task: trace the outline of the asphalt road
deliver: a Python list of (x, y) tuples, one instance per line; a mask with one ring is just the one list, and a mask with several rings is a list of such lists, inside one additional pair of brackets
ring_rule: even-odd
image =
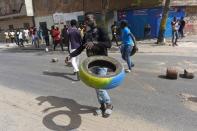
[[(196, 78), (189, 80), (180, 78), (177, 80), (169, 80), (161, 77), (165, 74), (166, 67), (175, 65), (182, 74), (184, 68), (192, 68), (196, 73), (197, 65), (197, 60), (195, 55), (189, 56), (177, 56), (168, 54), (140, 53), (133, 58), (135, 67), (131, 73), (127, 74), (124, 84), (117, 88), (109, 91), (114, 105), (114, 111), (119, 111), (130, 117), (140, 117), (146, 120), (168, 128), (169, 130), (178, 131), (195, 131), (197, 127), (197, 110), (192, 110), (186, 107), (181, 98), (180, 95), (185, 93), (197, 96), (197, 85)], [(61, 98), (66, 98), (74, 100), (81, 104), (96, 107), (98, 105), (94, 89), (87, 87), (81, 82), (75, 81), (76, 77), (72, 75), (72, 68), (64, 64), (64, 59), (65, 53), (57, 52), (46, 53), (42, 51), (11, 49), (0, 50), (0, 84), (10, 88), (38, 94), (40, 96), (55, 96)], [(123, 62), (120, 57), (120, 54), (116, 53), (111, 53), (110, 56), (114, 57)], [(60, 60), (56, 63), (51, 63), (51, 58), (53, 58), (56, 57)], [(80, 57), (85, 58), (84, 54)], [(196, 104), (197, 100), (192, 102)]]

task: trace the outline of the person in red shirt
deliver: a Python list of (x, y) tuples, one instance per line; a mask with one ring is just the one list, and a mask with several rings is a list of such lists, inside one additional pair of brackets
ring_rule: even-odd
[(61, 41), (61, 35), (58, 27), (57, 27), (53, 30), (52, 31), (52, 35), (54, 42), (54, 52), (56, 47), (58, 44), (60, 44), (62, 51), (64, 51), (62, 42)]

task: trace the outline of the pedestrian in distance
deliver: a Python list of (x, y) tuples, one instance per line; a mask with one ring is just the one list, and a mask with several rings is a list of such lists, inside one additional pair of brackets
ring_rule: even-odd
[(34, 45), (34, 44), (33, 41), (34, 43), (33, 38), (33, 33), (34, 27), (30, 27), (29, 30), (29, 37), (30, 35), (32, 45)]
[(23, 45), (24, 41), (24, 36), (22, 28), (21, 30), (20, 28), (18, 36), (19, 38), (19, 44), (20, 42), (19, 46), (21, 47), (24, 47), (24, 43)]
[(20, 43), (19, 38), (19, 29), (16, 29), (15, 34), (15, 41), (16, 45), (20, 46), (19, 45), (19, 41)]
[(114, 41), (115, 42), (117, 46), (119, 46), (118, 43), (118, 37), (117, 39), (118, 33), (118, 25), (116, 21), (114, 21), (114, 23), (111, 27), (112, 37), (112, 41), (111, 39), (112, 43)]
[(179, 30), (178, 30), (180, 38), (183, 38), (184, 36), (184, 31), (183, 31), (185, 26), (185, 22), (184, 17), (181, 17), (180, 21), (179, 22)]
[(52, 40), (52, 45), (54, 45), (54, 38), (53, 33), (55, 29), (55, 26), (53, 24), (51, 27), (50, 33)]
[[(111, 42), (109, 37), (106, 31), (102, 28), (97, 26), (94, 14), (92, 13), (86, 13), (85, 16), (86, 31), (83, 38), (82, 45), (73, 52), (66, 57), (66, 59), (67, 61), (73, 57), (77, 56), (78, 55), (85, 49), (86, 49), (86, 53), (88, 57), (95, 56), (107, 56), (108, 54), (108, 48), (111, 48)], [(112, 112), (113, 107), (111, 103), (111, 99), (107, 91), (103, 89), (95, 89), (96, 91), (98, 102), (99, 102), (101, 106), (96, 111), (97, 114), (102, 113), (104, 117), (109, 117)], [(100, 76), (105, 76), (107, 73), (107, 68), (98, 66), (93, 69), (92, 72)]]
[(9, 31), (5, 31), (4, 33), (5, 37), (5, 42), (8, 43), (10, 38), (9, 35)]
[(176, 17), (174, 17), (171, 23), (172, 31), (172, 46), (178, 46), (177, 42), (178, 38), (178, 35), (179, 23)]
[(68, 32), (68, 26), (66, 25), (64, 25), (64, 29), (63, 27), (61, 34), (62, 42), (65, 47), (68, 47), (69, 43)]
[(121, 21), (121, 25), (120, 23), (121, 29), (121, 34), (122, 44), (120, 50), (121, 50), (121, 54), (124, 61), (125, 60), (127, 62), (128, 68), (129, 69), (125, 70), (127, 73), (131, 72), (132, 68), (133, 66), (134, 68), (134, 64), (132, 62), (131, 57), (130, 55), (133, 49), (134, 45), (134, 37), (129, 28), (128, 29), (128, 25), (126, 21)]
[[(75, 20), (71, 20), (70, 24), (71, 26), (72, 27), (68, 28), (68, 32), (69, 44), (68, 48), (70, 53), (74, 52), (76, 49), (80, 47), (82, 43), (82, 39), (80, 33), (80, 32), (77, 28), (77, 21)], [(74, 69), (74, 74), (78, 75), (77, 76), (77, 80), (80, 80), (79, 75), (79, 54), (78, 56), (72, 57), (71, 60), (72, 65)]]
[(37, 35), (38, 37), (39, 43), (43, 43), (43, 36), (42, 38), (43, 34), (42, 36), (43, 30), (41, 27), (42, 26), (40, 26), (37, 31)]
[(80, 34), (82, 38), (84, 37), (85, 27), (82, 23), (79, 25), (78, 31), (79, 29), (80, 33)]
[(23, 30), (24, 34), (24, 40), (28, 45), (29, 39), (29, 30), (27, 28)]
[(11, 40), (11, 43), (14, 43), (15, 39), (15, 34), (14, 30), (12, 30), (9, 32), (9, 36)]
[(58, 27), (54, 27), (56, 28), (52, 31), (52, 35), (54, 40), (54, 48), (53, 48), (55, 52), (55, 50), (57, 45), (60, 45), (62, 50), (63, 51), (64, 51), (62, 42), (61, 41), (61, 35)]
[(43, 27), (42, 32), (42, 36), (45, 41), (46, 45), (45, 51), (48, 52), (49, 50), (49, 45), (50, 47), (49, 40), (49, 34), (50, 30), (48, 29), (46, 25), (44, 26)]
[(32, 44), (36, 47), (34, 48), (39, 48), (39, 43), (40, 45), (39, 41), (39, 38), (37, 28), (35, 27), (33, 27), (32, 36)]

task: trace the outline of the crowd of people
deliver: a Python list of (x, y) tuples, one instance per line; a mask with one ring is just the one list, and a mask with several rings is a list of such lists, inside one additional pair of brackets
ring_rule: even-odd
[[(5, 32), (5, 38), (7, 43), (10, 38), (11, 42), (15, 42), (19, 46), (25, 47), (23, 43), (31, 41), (32, 45), (36, 48), (40, 48), (40, 42), (45, 41), (46, 45), (45, 49), (48, 53), (50, 44), (54, 45), (53, 46), (53, 50), (55, 51), (58, 44), (64, 52), (64, 46), (68, 47), (69, 55), (66, 57), (65, 62), (71, 61), (73, 68), (73, 73), (77, 76), (77, 80), (80, 80), (79, 75), (79, 61), (81, 52), (86, 49), (87, 57), (96, 56), (108, 56), (108, 50), (112, 45), (113, 40), (120, 48), (120, 52), (123, 60), (128, 64), (128, 68), (125, 72), (130, 73), (134, 65), (131, 58), (131, 54), (133, 49), (135, 45), (135, 38), (131, 32), (126, 21), (121, 21), (119, 27), (116, 22), (111, 26), (112, 34), (112, 38), (111, 41), (106, 30), (98, 26), (93, 13), (86, 13), (85, 18), (84, 25), (79, 26), (78, 22), (74, 19), (70, 21), (70, 25), (64, 25), (64, 27), (61, 31), (58, 26), (55, 25), (48, 29), (47, 26), (42, 26), (44, 27), (38, 29), (34, 27), (27, 29), (19, 29), (15, 31)], [(111, 99), (107, 91), (102, 89), (96, 89), (95, 88), (98, 100), (101, 106), (96, 112), (102, 112), (107, 118), (112, 112), (113, 107), (111, 103)], [(173, 46), (177, 45), (177, 40), (179, 36), (184, 37), (183, 31), (185, 23), (182, 17), (181, 20), (177, 20), (175, 16), (171, 23), (172, 27), (172, 40)], [(107, 74), (107, 68), (103, 67), (99, 67), (92, 70), (96, 74), (102, 76)], [(118, 44), (120, 39), (121, 41), (121, 45)], [(50, 43), (50, 37), (52, 38)]]
[[(38, 28), (38, 30), (36, 27), (32, 27), (24, 29), (18, 29), (6, 31), (4, 32), (5, 40), (6, 43), (11, 42), (11, 43), (15, 43), (20, 47), (24, 47), (24, 42), (29, 43), (33, 43), (31, 44), (35, 46), (35, 48), (40, 48), (40, 44), (43, 43), (47, 44), (46, 45), (46, 49), (44, 49), (48, 52), (49, 51), (49, 47), (50, 45), (53, 46), (53, 50), (55, 51), (57, 46), (60, 45), (63, 52), (64, 50), (64, 46), (68, 47), (69, 43), (68, 32), (67, 33), (68, 29), (71, 26), (65, 25), (64, 26), (64, 27), (61, 31), (57, 25), (53, 25), (52, 27), (51, 25), (51, 29), (48, 29), (47, 26), (43, 26)], [(83, 36), (84, 27), (85, 26), (81, 25), (77, 28), (80, 32), (80, 35)], [(50, 39), (51, 37), (51, 41)]]

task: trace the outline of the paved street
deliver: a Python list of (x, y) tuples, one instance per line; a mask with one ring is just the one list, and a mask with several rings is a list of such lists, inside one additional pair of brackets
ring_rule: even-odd
[[(196, 77), (192, 80), (180, 78), (177, 80), (169, 80), (162, 77), (165, 73), (167, 67), (172, 66), (176, 67), (179, 72), (183, 74), (183, 69), (190, 69), (197, 74), (197, 48), (195, 36), (190, 39), (183, 39), (178, 47), (166, 46), (158, 46), (147, 40), (139, 44), (139, 52), (133, 59), (135, 66), (131, 73), (127, 74), (124, 84), (114, 90), (110, 90), (110, 94), (114, 105), (114, 111), (112, 116), (106, 119), (99, 116), (94, 116), (92, 110), (99, 106), (96, 98), (96, 94), (94, 90), (86, 86), (81, 82), (75, 81), (76, 77), (72, 75), (72, 68), (64, 64), (64, 58), (67, 53), (59, 51), (46, 53), (42, 50), (24, 49), (15, 48), (0, 48), (0, 93), (0, 131), (46, 131), (50, 130), (61, 131), (69, 130), (84, 131), (137, 131), (135, 130), (144, 131), (195, 131), (197, 127), (197, 86)], [(124, 63), (121, 59), (120, 54), (116, 51), (112, 51), (109, 55)], [(60, 60), (56, 63), (50, 62), (55, 56)], [(85, 59), (85, 53), (80, 58)]]

